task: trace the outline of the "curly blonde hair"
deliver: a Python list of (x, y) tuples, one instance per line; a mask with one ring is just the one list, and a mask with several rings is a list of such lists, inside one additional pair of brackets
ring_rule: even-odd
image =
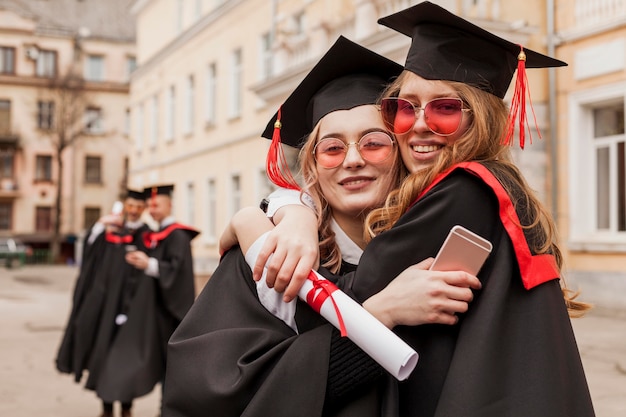
[[(410, 174), (406, 177), (399, 188), (390, 193), (383, 207), (372, 211), (367, 217), (366, 225), (369, 238), (377, 235), (390, 228), (410, 206), (427, 186), (441, 173), (460, 162), (473, 161), (485, 163), (499, 179), (505, 179), (502, 184), (509, 194), (522, 197), (513, 201), (516, 206), (522, 205), (527, 211), (529, 223), (519, 226), (530, 231), (538, 238), (529, 243), (533, 252), (538, 254), (549, 253), (554, 255), (560, 271), (563, 263), (562, 254), (556, 242), (557, 238), (556, 227), (550, 214), (536, 196), (512, 160), (510, 147), (501, 143), (500, 139), (507, 126), (508, 108), (502, 99), (464, 83), (448, 81), (442, 81), (451, 86), (471, 111), (468, 115), (470, 122), (469, 126), (462, 136), (455, 141), (453, 145), (444, 148), (432, 166)], [(581, 316), (591, 305), (574, 300), (579, 295), (563, 286), (563, 290), (565, 301), (571, 316)], [(404, 71), (386, 90), (382, 97), (397, 97), (406, 78), (413, 76), (411, 72)], [(520, 189), (523, 193), (513, 192)]]

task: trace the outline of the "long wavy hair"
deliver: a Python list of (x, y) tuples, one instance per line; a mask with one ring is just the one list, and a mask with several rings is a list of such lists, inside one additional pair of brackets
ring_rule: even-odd
[[(421, 193), (437, 176), (457, 163), (471, 161), (485, 163), (499, 179), (503, 179), (502, 184), (512, 198), (515, 207), (524, 206), (526, 224), (520, 225), (525, 230), (532, 230), (533, 239), (528, 243), (535, 254), (551, 253), (555, 257), (559, 270), (562, 270), (563, 258), (557, 243), (556, 227), (550, 214), (537, 197), (513, 162), (509, 145), (501, 144), (501, 137), (507, 126), (508, 108), (502, 99), (464, 83), (448, 81), (442, 81), (453, 88), (467, 107), (472, 110), (465, 115), (471, 119), (467, 131), (450, 146), (444, 147), (432, 166), (410, 174), (405, 178), (400, 187), (389, 195), (383, 207), (372, 211), (368, 216), (366, 222), (367, 231), (370, 238), (387, 230), (400, 218)], [(563, 284), (564, 297), (571, 316), (580, 316), (590, 308), (590, 304), (574, 301), (578, 294), (571, 291)], [(411, 73), (405, 70), (384, 92), (383, 97), (395, 97), (399, 95), (400, 89), (407, 77), (415, 76)]]
[[(299, 162), (301, 178), (304, 184), (303, 190), (308, 194), (313, 201), (318, 221), (320, 257), (322, 265), (334, 273), (338, 272), (341, 266), (341, 251), (335, 240), (335, 234), (331, 228), (332, 208), (323, 193), (319, 182), (318, 169), (313, 152), (314, 148), (318, 141), (320, 128), (318, 123), (312, 131), (299, 154)], [(399, 187), (401, 179), (407, 175), (406, 169), (400, 161), (397, 147), (394, 143), (394, 150), (391, 158), (395, 159), (392, 169), (393, 175), (389, 191)], [(379, 202), (362, 213), (363, 222), (371, 209), (380, 207), (384, 202), (384, 198)], [(366, 238), (367, 234), (364, 226), (364, 234)]]

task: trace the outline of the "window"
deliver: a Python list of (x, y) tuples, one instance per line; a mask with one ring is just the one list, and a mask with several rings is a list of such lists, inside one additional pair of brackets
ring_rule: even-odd
[(241, 206), (241, 180), (240, 175), (236, 174), (231, 176), (231, 192), (230, 217), (231, 217), (240, 210)]
[(38, 101), (38, 107), (37, 124), (38, 128), (43, 129), (52, 129), (54, 120), (54, 101)]
[(0, 47), (0, 73), (5, 74), (15, 74), (15, 48), (7, 47)]
[(102, 182), (101, 171), (101, 157), (95, 156), (87, 156), (85, 159), (85, 183), (92, 184), (99, 184)]
[(191, 225), (195, 224), (195, 191), (194, 184), (190, 182), (187, 185), (187, 224)]
[(217, 74), (216, 63), (210, 63), (207, 69), (207, 72), (205, 90), (205, 123), (209, 125), (215, 124), (216, 118), (216, 95), (217, 79), (216, 81)]
[(85, 79), (89, 81), (104, 81), (104, 57), (100, 55), (88, 55), (85, 62), (84, 75)]
[(175, 86), (171, 86), (168, 91), (166, 98), (166, 104), (165, 137), (166, 141), (170, 141), (174, 139), (175, 129)]
[(267, 80), (271, 76), (272, 72), (272, 54), (271, 50), (272, 46), (271, 42), (271, 35), (269, 32), (262, 35), (260, 41), (260, 62), (259, 69), (260, 73), (259, 76), (261, 81)]
[(49, 155), (36, 155), (36, 163), (35, 180), (40, 181), (52, 181), (52, 157)]
[(48, 206), (36, 206), (36, 212), (35, 227), (36, 231), (41, 232), (47, 232), (52, 230), (52, 208)]
[(159, 121), (158, 112), (158, 97), (156, 94), (152, 99), (151, 105), (150, 118), (150, 145), (153, 149), (157, 146), (158, 138), (158, 119)]
[(231, 74), (230, 91), (231, 95), (230, 106), (230, 117), (235, 118), (239, 117), (241, 113), (242, 87), (242, 54), (240, 49), (233, 51), (231, 58), (231, 65), (232, 69)]
[(9, 178), (9, 179), (13, 178), (14, 154), (13, 150), (8, 149), (6, 150), (0, 150), (0, 178)]
[(39, 50), (37, 55), (36, 66), (36, 75), (40, 77), (49, 77), (51, 78), (56, 76), (57, 58), (57, 53), (54, 51), (43, 50)]
[(0, 202), (0, 230), (12, 230), (12, 203), (4, 202)]
[(0, 133), (6, 134), (11, 132), (11, 101), (7, 100), (0, 100)]
[(131, 124), (131, 113), (130, 109), (127, 108), (125, 111), (124, 122), (124, 135), (128, 136), (130, 134)]
[(608, 104), (592, 109), (593, 131), (593, 143), (596, 171), (596, 228), (600, 230), (626, 232), (626, 189), (625, 150), (626, 136), (624, 127), (624, 101), (613, 104)]
[(140, 104), (137, 108), (136, 117), (137, 119), (136, 124), (136, 149), (140, 151), (143, 147), (144, 131), (144, 112), (143, 105)]
[(194, 79), (193, 75), (189, 75), (186, 81), (185, 103), (184, 118), (184, 134), (189, 134), (193, 132), (194, 116), (195, 109), (194, 102), (195, 98), (194, 87)]
[(88, 107), (85, 112), (84, 121), (85, 119), (85, 132), (93, 134), (98, 134), (103, 133), (103, 129), (102, 110), (96, 107)]
[(134, 56), (128, 56), (126, 62), (127, 62), (126, 69), (126, 79), (129, 80), (132, 74), (135, 70), (137, 68), (137, 64), (136, 59)]
[(573, 249), (616, 250), (626, 249), (626, 130), (625, 123), (626, 83), (615, 85), (608, 85), (592, 90), (578, 92), (571, 95), (569, 117), (572, 140), (568, 141), (570, 150), (569, 176), (570, 182), (570, 240)]
[(100, 219), (101, 215), (101, 209), (98, 207), (85, 207), (84, 210), (84, 226), (83, 224), (84, 229), (89, 229)]
[(216, 239), (217, 207), (217, 196), (216, 181), (213, 179), (209, 179), (207, 183), (207, 201), (206, 212), (207, 232), (206, 234), (207, 240), (213, 241)]

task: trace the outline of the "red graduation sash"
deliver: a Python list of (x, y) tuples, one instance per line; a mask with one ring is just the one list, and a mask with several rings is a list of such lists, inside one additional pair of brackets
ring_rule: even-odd
[(150, 231), (144, 233), (143, 236), (144, 244), (149, 248), (153, 249), (157, 247), (160, 242), (166, 238), (175, 230), (188, 230), (197, 233), (197, 230), (185, 225), (178, 223), (173, 223), (162, 230), (158, 232), (154, 232)]
[(478, 162), (463, 162), (455, 165), (448, 170), (438, 175), (432, 183), (421, 193), (413, 204), (456, 169), (463, 169), (483, 180), (494, 191), (499, 203), (499, 215), (504, 227), (512, 242), (519, 266), (524, 287), (529, 290), (547, 281), (560, 278), (560, 273), (554, 256), (550, 254), (537, 254), (533, 255), (528, 244), (517, 213), (510, 197), (500, 182), (491, 171)]
[(132, 242), (133, 240), (133, 235), (131, 234), (120, 235), (112, 233), (107, 231), (106, 233), (105, 231), (105, 240), (110, 243), (117, 244), (127, 244)]

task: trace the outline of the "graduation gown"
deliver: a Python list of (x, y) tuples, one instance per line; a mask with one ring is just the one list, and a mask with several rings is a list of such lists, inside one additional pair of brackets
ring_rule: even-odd
[(74, 374), (76, 382), (81, 381), (84, 370), (89, 371), (85, 387), (93, 390), (98, 387), (102, 369), (113, 346), (119, 342), (118, 331), (120, 327), (116, 322), (116, 317), (121, 314), (127, 315), (142, 273), (125, 262), (126, 245), (132, 244), (141, 250), (143, 241), (140, 236), (150, 228), (144, 225), (131, 233), (127, 231), (119, 233), (102, 232), (91, 245), (86, 245), (81, 270), (75, 288), (72, 309), (57, 357), (57, 369), (63, 372)]
[[(140, 271), (132, 301), (126, 307), (128, 319), (117, 331), (114, 339), (99, 366), (96, 374), (88, 380), (87, 387), (96, 390), (98, 397), (108, 402), (118, 401), (127, 402), (151, 392), (156, 384), (163, 381), (165, 370), (167, 340), (193, 302), (194, 296), (194, 278), (190, 242), (198, 233), (192, 229), (175, 225), (164, 232), (144, 231), (139, 239), (150, 257), (156, 258), (159, 264), (159, 277), (150, 277)], [(127, 268), (136, 269), (127, 264)]]
[(96, 272), (101, 269), (103, 259), (102, 255), (107, 245), (104, 233), (100, 233), (92, 243), (87, 243), (91, 232), (91, 228), (83, 240), (83, 254), (79, 273), (74, 288), (72, 299), (72, 306), (56, 358), (56, 367), (60, 372), (73, 374), (76, 382), (79, 382), (86, 367), (97, 329), (97, 325), (104, 300), (106, 291), (106, 287), (96, 280)]
[[(259, 300), (251, 271), (239, 247), (234, 247), (224, 255), (218, 267), (183, 321), (172, 335), (169, 344), (167, 369), (164, 387), (163, 417), (193, 417), (198, 416), (229, 417), (242, 416), (271, 417), (373, 416), (381, 413), (362, 412), (379, 406), (377, 395), (362, 396), (363, 400), (332, 407), (326, 405), (327, 383), (331, 358), (331, 346), (339, 347), (335, 352), (339, 361), (350, 361), (356, 359), (347, 352), (356, 350), (365, 355), (346, 338), (337, 337), (338, 331), (301, 300), (297, 300), (296, 319), (298, 333), (263, 307)], [(354, 265), (344, 264), (342, 270), (354, 269)], [(333, 281), (337, 278), (324, 271), (320, 271)], [(379, 387), (375, 385), (368, 389), (375, 392)]]
[[(420, 354), (419, 362), (408, 380), (397, 383), (400, 416), (471, 417), (530, 417), (589, 417), (594, 413), (578, 350), (559, 284), (558, 272), (547, 256), (533, 256), (526, 243), (539, 236), (534, 229), (523, 230), (517, 226), (516, 215), (523, 223), (527, 220), (522, 191), (516, 188), (506, 172), (496, 172), (497, 176), (480, 164), (469, 163), (452, 170), (417, 200), (392, 228), (373, 239), (364, 252), (352, 283), (352, 291), (360, 302), (381, 290), (404, 269), (428, 257), (434, 257), (453, 225), (460, 224), (488, 239), (493, 245), (493, 250), (478, 276), (482, 283), (482, 289), (477, 291), (468, 311), (455, 326), (427, 325), (412, 327), (400, 326), (393, 330)], [(512, 207), (509, 195), (519, 202), (517, 212)], [(511, 186), (510, 194), (502, 189), (501, 183)]]

